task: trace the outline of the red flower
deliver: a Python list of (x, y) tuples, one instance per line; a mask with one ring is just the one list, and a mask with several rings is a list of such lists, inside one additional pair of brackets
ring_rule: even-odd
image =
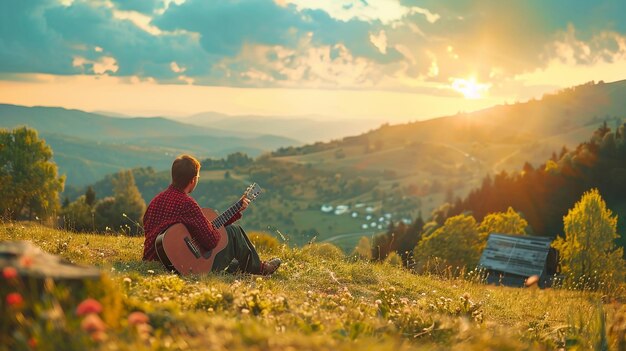
[(97, 300), (90, 298), (88, 298), (80, 303), (77, 307), (76, 309), (76, 313), (79, 317), (80, 316), (93, 313), (100, 313), (102, 310), (102, 306)]
[(22, 304), (23, 303), (23, 299), (21, 295), (19, 293), (13, 292), (15, 293), (11, 293), (6, 296), (6, 303), (10, 306), (14, 306), (16, 307)]
[(9, 267), (5, 267), (2, 271), (3, 277), (8, 280), (10, 280), (14, 279), (18, 277), (18, 273), (16, 269), (13, 267), (7, 266)]
[(31, 337), (28, 341), (28, 344), (30, 348), (34, 349), (37, 346), (38, 342), (37, 344), (37, 339)]
[(136, 325), (145, 324), (149, 322), (149, 318), (145, 313), (138, 311), (134, 312), (132, 312), (128, 317), (128, 323), (131, 325)]
[(106, 327), (103, 321), (98, 315), (94, 314), (88, 314), (81, 322), (81, 329), (90, 333), (94, 333), (101, 332), (105, 331)]

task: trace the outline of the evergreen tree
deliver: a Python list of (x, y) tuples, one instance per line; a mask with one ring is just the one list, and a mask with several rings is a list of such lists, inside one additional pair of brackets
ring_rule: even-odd
[(54, 214), (59, 208), (59, 194), (63, 189), (65, 177), (57, 175), (57, 165), (51, 161), (52, 155), (52, 150), (43, 140), (39, 139), (37, 132), (26, 127), (22, 127), (9, 131), (5, 129), (0, 129), (0, 200), (0, 217), (11, 219), (27, 218), (32, 219), (36, 217), (47, 218)]
[(88, 187), (85, 194), (85, 203), (90, 206), (92, 206), (95, 204), (96, 196), (95, 192), (92, 186), (88, 186)]
[(604, 283), (605, 287), (623, 282), (626, 266), (623, 257), (623, 248), (616, 248), (615, 241), (619, 236), (616, 231), (617, 219), (607, 207), (598, 190), (592, 189), (584, 194), (581, 198), (563, 219), (565, 238), (559, 236), (553, 243), (553, 247), (560, 252), (562, 272), (567, 275), (567, 279), (574, 287), (578, 283), (584, 283), (586, 287), (600, 288)]

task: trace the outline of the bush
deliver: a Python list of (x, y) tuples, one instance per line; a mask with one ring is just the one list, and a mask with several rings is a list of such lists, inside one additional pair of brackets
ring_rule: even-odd
[(401, 267), (403, 264), (402, 259), (403, 258), (394, 251), (392, 251), (386, 258), (384, 262), (387, 264), (392, 265), (390, 266)]
[(419, 268), (437, 257), (443, 265), (455, 267), (465, 267), (474, 268), (478, 262), (480, 256), (478, 227), (474, 217), (467, 215), (458, 215), (447, 219), (442, 227), (439, 228), (430, 234), (424, 236), (414, 250), (414, 256)]
[(308, 254), (312, 256), (328, 259), (334, 260), (343, 259), (345, 256), (342, 250), (336, 246), (332, 244), (328, 243), (320, 243), (318, 244), (312, 244), (305, 246), (302, 250), (302, 252)]
[(277, 251), (280, 245), (278, 239), (266, 233), (260, 232), (252, 232), (248, 235), (250, 239), (256, 248), (260, 251)]

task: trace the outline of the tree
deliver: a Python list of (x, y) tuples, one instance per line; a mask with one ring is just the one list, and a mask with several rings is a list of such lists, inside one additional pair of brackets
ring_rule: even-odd
[(490, 213), (484, 217), (478, 228), (481, 241), (486, 239), (490, 233), (496, 233), (514, 235), (525, 235), (529, 224), (522, 216), (511, 207), (508, 207), (507, 211), (505, 212)]
[(90, 206), (93, 206), (95, 203), (96, 198), (96, 194), (92, 186), (88, 186), (88, 187), (85, 193), (85, 203)]
[(129, 170), (119, 172), (112, 180), (114, 196), (106, 198), (98, 202), (95, 207), (96, 219), (99, 229), (103, 230), (107, 227), (117, 230), (121, 228), (122, 230), (130, 232), (139, 232), (129, 229), (139, 225), (146, 208), (145, 202), (135, 183), (133, 173)]
[(82, 231), (82, 232), (94, 230), (94, 210), (93, 206), (89, 205), (85, 195), (81, 195), (78, 199), (62, 209), (61, 214), (63, 221), (63, 227), (68, 230)]
[(40, 140), (36, 131), (23, 126), (10, 131), (0, 128), (0, 215), (12, 220), (22, 218), (47, 218), (53, 215), (59, 208), (59, 192), (63, 190), (65, 176), (57, 176), (57, 165), (51, 161), (52, 151), (44, 140)]
[(418, 266), (424, 266), (429, 260), (437, 258), (443, 261), (445, 265), (462, 267), (464, 266), (474, 268), (478, 262), (480, 253), (477, 248), (479, 239), (476, 220), (470, 215), (461, 214), (447, 219), (442, 227), (429, 234), (424, 235), (414, 250), (414, 256)]
[(565, 238), (559, 236), (553, 243), (553, 247), (559, 251), (561, 259), (561, 267), (569, 282), (575, 284), (579, 282), (585, 283), (585, 287), (599, 288), (603, 283), (607, 286), (623, 282), (626, 265), (623, 256), (623, 248), (616, 248), (615, 239), (619, 238), (616, 228), (617, 224), (617, 216), (613, 216), (611, 210), (606, 208), (606, 204), (597, 189), (593, 189), (583, 194), (581, 198), (563, 219)]

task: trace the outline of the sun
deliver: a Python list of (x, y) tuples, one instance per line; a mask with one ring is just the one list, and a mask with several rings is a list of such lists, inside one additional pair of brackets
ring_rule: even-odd
[(451, 85), (452, 89), (463, 94), (466, 99), (479, 99), (483, 97), (488, 91), (492, 84), (486, 83), (478, 83), (474, 77), (467, 79), (456, 78), (452, 79)]

